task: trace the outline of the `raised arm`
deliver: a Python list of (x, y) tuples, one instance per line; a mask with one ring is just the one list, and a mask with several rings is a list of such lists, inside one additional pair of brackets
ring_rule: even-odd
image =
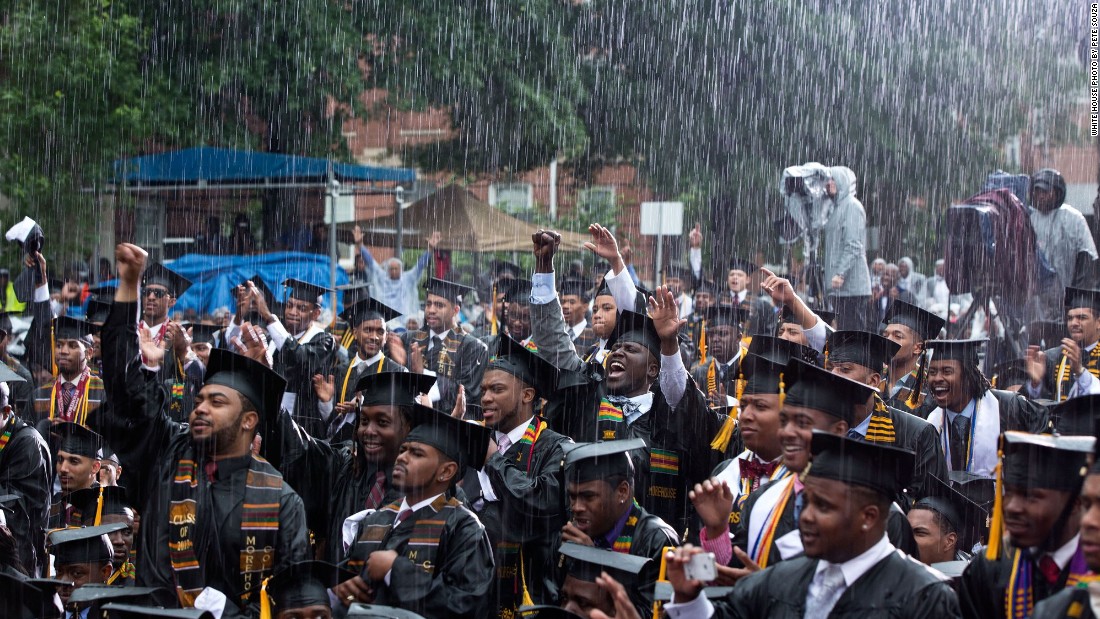
[(583, 370), (584, 362), (578, 355), (569, 337), (559, 301), (556, 294), (555, 277), (553, 266), (553, 258), (561, 239), (560, 234), (552, 231), (539, 230), (532, 237), (536, 266), (532, 281), (531, 306), (532, 338), (538, 345), (540, 354), (553, 365), (565, 371), (578, 372)]
[(592, 240), (585, 243), (585, 247), (600, 257), (608, 261), (611, 267), (609, 273), (605, 275), (605, 281), (612, 294), (620, 313), (625, 309), (634, 310), (637, 294), (637, 289), (621, 253), (616, 239), (610, 230), (595, 222), (589, 228)]

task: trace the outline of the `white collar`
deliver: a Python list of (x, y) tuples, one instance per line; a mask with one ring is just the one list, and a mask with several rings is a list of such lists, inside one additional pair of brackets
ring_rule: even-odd
[[(525, 423), (520, 424), (515, 428), (506, 434), (509, 439), (511, 445), (514, 445), (522, 439), (531, 421), (529, 420)], [(495, 432), (495, 437), (499, 445), (499, 438), (504, 434), (500, 432)]]
[(360, 364), (366, 364), (370, 365), (378, 362), (382, 359), (384, 355), (381, 350), (370, 358), (363, 360), (357, 353), (353, 358), (351, 365), (352, 368), (356, 367)]
[[(1058, 566), (1060, 570), (1064, 570), (1071, 560), (1077, 549), (1080, 542), (1080, 532), (1065, 544), (1052, 553), (1049, 553)], [(1037, 552), (1032, 555), (1038, 556)]]
[(654, 399), (654, 393), (650, 391), (644, 394), (630, 398), (628, 399), (638, 406), (639, 411), (642, 413), (648, 412), (651, 407), (652, 407)]
[(429, 329), (429, 341), (433, 337), (438, 337), (442, 341), (446, 339), (449, 334), (451, 330), (449, 329), (437, 334)]
[[(857, 580), (878, 563), (895, 551), (895, 547), (890, 542), (885, 532), (881, 539), (874, 545), (863, 553), (843, 563), (838, 564), (844, 576), (846, 587), (851, 587)], [(832, 565), (837, 565), (820, 559), (814, 575), (819, 574)]]
[(741, 355), (741, 348), (739, 344), (738, 347), (737, 354), (724, 364), (728, 367), (733, 367), (738, 361)]
[(442, 492), (411, 506), (407, 502), (407, 497), (403, 497), (401, 505), (398, 511), (398, 515), (407, 509), (415, 512), (422, 508), (426, 507), (433, 503), (438, 497), (442, 496)]
[(573, 333), (574, 337), (579, 337), (584, 330), (588, 325), (587, 320), (582, 318), (580, 322), (568, 328)]
[(322, 331), (314, 322), (310, 322), (305, 331), (295, 334), (294, 333), (294, 338), (301, 343), (307, 343), (313, 336)]
[(159, 323), (155, 325), (148, 325), (143, 319), (141, 323), (149, 333), (155, 333), (159, 331), (168, 321), (167, 317)]

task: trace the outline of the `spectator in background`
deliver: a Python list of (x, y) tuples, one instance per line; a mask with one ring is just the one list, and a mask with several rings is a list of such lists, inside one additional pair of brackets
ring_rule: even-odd
[(881, 275), (887, 263), (882, 257), (877, 257), (871, 262), (870, 269), (871, 286), (879, 285)]
[[(219, 216), (209, 216), (207, 220), (206, 228), (205, 232), (196, 239), (195, 248), (197, 253), (209, 255), (219, 255), (223, 253), (227, 243), (221, 232), (221, 222)], [(103, 271), (103, 266), (101, 263), (100, 268), (101, 275)], [(108, 260), (107, 268), (109, 273), (110, 265)]]
[(1041, 169), (1032, 176), (1029, 193), (1030, 219), (1040, 251), (1044, 253), (1050, 265), (1058, 275), (1058, 281), (1050, 284), (1039, 292), (1044, 318), (1058, 320), (1062, 318), (1062, 303), (1065, 286), (1092, 288), (1097, 283), (1089, 281), (1074, 281), (1080, 254), (1086, 254), (1090, 260), (1097, 260), (1097, 250), (1085, 219), (1081, 212), (1064, 202), (1066, 195), (1066, 183), (1064, 178), (1056, 169)]
[(309, 243), (307, 251), (316, 254), (328, 255), (330, 251), (329, 243), (328, 226), (322, 222), (313, 224)]
[(26, 303), (20, 303), (17, 298), (15, 292), (14, 285), (11, 281), (9, 269), (0, 269), (0, 310), (7, 313), (18, 314), (23, 312), (26, 307)]
[(934, 274), (926, 279), (920, 294), (916, 295), (922, 307), (928, 308), (934, 305), (940, 305), (946, 308), (950, 301), (950, 292), (944, 277), (945, 259), (939, 259), (935, 261)]
[(366, 260), (360, 251), (356, 251), (353, 259), (354, 263), (352, 271), (348, 274), (349, 280), (349, 284), (362, 283), (369, 283), (370, 278)]
[(101, 257), (98, 262), (98, 273), (96, 281), (98, 283), (114, 279), (113, 268), (109, 259), (105, 257)]
[(864, 207), (856, 197), (856, 174), (850, 169), (843, 166), (829, 168), (831, 177), (826, 186), (827, 195), (835, 202), (824, 228), (823, 260), (825, 280), (831, 288), (830, 296), (838, 321), (837, 330), (858, 330), (866, 328), (871, 289), (871, 285), (865, 250), (866, 218)]
[(412, 269), (402, 271), (403, 263), (397, 258), (390, 258), (380, 266), (374, 259), (364, 242), (365, 235), (361, 227), (356, 225), (353, 231), (353, 240), (364, 260), (371, 275), (371, 296), (384, 304), (401, 312), (403, 318), (416, 315), (419, 310), (419, 300), (417, 285), (423, 272), (428, 266), (433, 252), (442, 238), (442, 234), (435, 230), (427, 240), (428, 250), (423, 253)]
[(909, 291), (916, 299), (921, 296), (927, 276), (915, 271), (914, 261), (909, 257), (903, 257), (898, 261), (899, 278), (897, 283), (899, 288)]
[(255, 253), (256, 249), (255, 242), (251, 229), (251, 224), (249, 216), (244, 213), (239, 213), (235, 218), (232, 232), (229, 239), (228, 248), (230, 254), (239, 255), (246, 255)]
[(880, 283), (872, 289), (872, 306), (870, 312), (869, 321), (864, 329), (869, 331), (876, 332), (880, 331), (880, 325), (883, 321), (889, 304), (895, 299), (899, 299), (907, 303), (916, 304), (914, 296), (908, 291), (897, 285), (900, 280), (899, 267), (891, 263), (886, 265), (880, 277)]

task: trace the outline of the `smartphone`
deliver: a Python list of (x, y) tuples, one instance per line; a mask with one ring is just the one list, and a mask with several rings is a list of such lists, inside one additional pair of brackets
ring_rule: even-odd
[(705, 582), (709, 582), (715, 580), (717, 576), (716, 562), (714, 553), (700, 553), (692, 556), (685, 566), (685, 576), (690, 580), (697, 580)]

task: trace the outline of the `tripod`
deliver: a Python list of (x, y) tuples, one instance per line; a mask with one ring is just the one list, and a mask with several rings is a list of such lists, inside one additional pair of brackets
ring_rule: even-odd
[[(982, 308), (988, 321), (989, 345), (983, 363), (983, 372), (988, 376), (996, 365), (1005, 361), (1022, 358), (1024, 349), (1018, 340), (1024, 324), (1017, 314), (1016, 308), (999, 291), (996, 285), (989, 283), (983, 283), (974, 286), (972, 303), (948, 332), (949, 337), (955, 339), (967, 339), (971, 325), (978, 309)], [(998, 322), (1001, 326), (1001, 335), (995, 334)]]

